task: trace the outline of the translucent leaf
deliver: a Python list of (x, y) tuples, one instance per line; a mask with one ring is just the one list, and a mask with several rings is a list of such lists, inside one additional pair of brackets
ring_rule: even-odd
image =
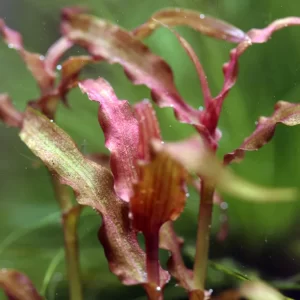
[(153, 144), (154, 149), (158, 150), (163, 149), (168, 152), (191, 172), (197, 173), (200, 177), (213, 183), (221, 190), (234, 196), (247, 200), (263, 202), (266, 201), (288, 201), (297, 199), (298, 191), (297, 189), (289, 188), (269, 188), (260, 186), (249, 182), (238, 176), (222, 164), (211, 151), (205, 142), (200, 138), (196, 136), (184, 141), (173, 143), (167, 143), (163, 144), (157, 143)]
[(198, 31), (203, 34), (219, 39), (225, 40), (231, 42), (237, 43), (241, 42), (246, 39), (246, 34), (241, 30), (230, 24), (223, 21), (203, 14), (197, 11), (180, 8), (167, 8), (154, 13), (151, 17), (147, 22), (140, 26), (133, 32), (136, 37), (143, 38), (149, 36), (152, 32), (158, 28), (163, 24), (170, 26), (175, 26), (182, 25), (190, 27)]

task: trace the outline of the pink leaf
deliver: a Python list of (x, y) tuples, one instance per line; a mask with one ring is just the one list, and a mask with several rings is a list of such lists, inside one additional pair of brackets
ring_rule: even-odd
[(137, 179), (136, 166), (137, 157), (138, 153), (137, 150), (139, 146), (139, 132), (138, 123), (130, 106), (127, 101), (118, 99), (109, 83), (101, 78), (96, 79), (98, 80), (86, 80), (79, 83), (79, 85), (82, 91), (87, 94), (90, 100), (96, 101), (100, 104), (99, 108), (98, 119), (105, 136), (105, 145), (111, 152), (110, 163), (111, 169), (114, 176), (115, 185), (115, 189), (117, 193), (123, 200), (128, 201), (131, 195), (132, 187), (132, 183)]
[(255, 130), (250, 136), (245, 139), (241, 146), (232, 152), (225, 155), (224, 160), (225, 164), (228, 164), (232, 162), (237, 162), (241, 161), (244, 157), (246, 151), (254, 151), (259, 149), (269, 142), (273, 136), (276, 128), (277, 124), (281, 123), (288, 126), (294, 126), (300, 124), (300, 104), (296, 104), (283, 101), (279, 101), (275, 106), (275, 111), (271, 117), (260, 117)]

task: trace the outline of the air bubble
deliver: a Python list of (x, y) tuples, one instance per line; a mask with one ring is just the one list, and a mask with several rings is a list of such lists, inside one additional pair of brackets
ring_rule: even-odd
[(200, 14), (200, 19), (204, 19), (205, 17), (205, 15), (204, 14)]
[(222, 202), (220, 205), (221, 209), (226, 210), (228, 207), (228, 203), (226, 202)]
[(49, 121), (52, 123), (55, 121), (52, 119)]
[(14, 45), (11, 43), (9, 43), (8, 46), (8, 48), (14, 48)]
[(57, 65), (56, 68), (57, 70), (61, 70), (62, 68), (62, 66), (61, 65)]
[(161, 291), (161, 287), (157, 286), (156, 289), (157, 291)]
[(203, 109), (203, 106), (199, 106), (198, 110), (199, 108), (199, 111), (203, 111), (204, 107)]

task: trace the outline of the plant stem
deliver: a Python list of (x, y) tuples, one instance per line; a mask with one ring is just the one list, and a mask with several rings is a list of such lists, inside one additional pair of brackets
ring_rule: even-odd
[(149, 283), (154, 284), (159, 288), (160, 286), (159, 265), (159, 236), (158, 231), (153, 234), (149, 234), (145, 235), (146, 255), (146, 265), (148, 280)]
[(73, 207), (70, 195), (70, 189), (66, 186), (61, 184), (57, 178), (51, 175), (56, 198), (61, 210), (61, 215), (63, 230), (64, 237), (65, 253), (66, 265), (69, 287), (69, 299), (74, 300), (82, 300), (83, 298), (80, 271), (79, 255), (78, 242), (77, 227), (80, 214), (82, 206), (77, 205)]
[(213, 202), (214, 186), (208, 182), (202, 181), (201, 187), (201, 191), (198, 220), (197, 238), (196, 245), (196, 251), (194, 265), (194, 288), (204, 291), (205, 287), (205, 282), (207, 270), (210, 233), (212, 215), (213, 207)]
[(77, 228), (79, 217), (82, 207), (78, 205), (72, 208), (67, 212), (63, 214), (63, 229), (64, 233), (65, 253), (67, 271), (69, 283), (69, 291), (71, 300), (83, 300), (82, 293), (82, 288), (80, 272), (79, 254), (78, 241)]

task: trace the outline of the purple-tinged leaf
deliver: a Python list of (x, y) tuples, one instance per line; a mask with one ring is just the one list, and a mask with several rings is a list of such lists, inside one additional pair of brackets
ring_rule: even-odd
[(117, 63), (123, 66), (126, 73), (134, 84), (143, 84), (147, 86), (151, 89), (153, 97), (160, 107), (173, 107), (176, 115), (180, 121), (192, 124), (199, 124), (199, 111), (192, 108), (181, 98), (175, 86), (172, 72), (167, 63), (158, 56), (154, 55), (144, 44), (130, 33), (123, 29), (104, 20), (87, 15), (70, 13), (70, 11), (65, 11), (63, 15), (62, 28), (63, 34), (73, 42), (84, 47), (96, 58), (102, 58), (106, 60), (110, 63)]
[(55, 76), (55, 71), (58, 63), (60, 59), (66, 51), (72, 47), (73, 45), (69, 40), (64, 37), (62, 37), (56, 41), (48, 50), (45, 56), (44, 62), (46, 70), (51, 73), (52, 71), (54, 78)]
[(0, 269), (0, 288), (2, 288), (10, 300), (41, 300), (43, 299), (39, 294), (34, 286), (30, 280), (27, 276), (15, 270), (9, 269)]
[(194, 290), (193, 281), (193, 273), (191, 270), (187, 269), (182, 258), (181, 252), (181, 248), (183, 240), (177, 236), (174, 230), (172, 222), (171, 221), (166, 223), (161, 227), (160, 232), (160, 248), (170, 251), (171, 255), (168, 262), (168, 269), (172, 275), (184, 289), (190, 292)]
[(223, 21), (203, 14), (197, 11), (180, 8), (168, 8), (159, 11), (153, 14), (151, 18), (146, 22), (133, 31), (133, 34), (139, 38), (144, 38), (148, 36), (163, 24), (170, 26), (175, 26), (182, 25), (190, 27), (198, 31), (203, 34), (219, 39), (224, 40), (235, 43), (239, 43), (246, 39), (246, 34), (241, 30), (230, 24)]
[(207, 106), (212, 99), (211, 94), (211, 92), (207, 81), (207, 77), (201, 63), (200, 62), (197, 55), (190, 44), (177, 32), (171, 28), (164, 24), (161, 24), (170, 30), (176, 37), (183, 48), (188, 55), (194, 65), (198, 75), (203, 94), (204, 101), (204, 105)]
[(251, 183), (236, 175), (229, 169), (223, 166), (204, 141), (197, 136), (184, 141), (173, 143), (167, 143), (163, 144), (157, 143), (153, 144), (154, 151), (161, 151), (162, 149), (170, 154), (174, 159), (179, 161), (186, 169), (199, 175), (203, 179), (213, 183), (218, 188), (224, 192), (228, 193), (246, 200), (262, 202), (283, 201), (287, 201), (296, 200), (298, 195), (298, 190), (294, 188), (270, 188), (264, 187)]
[(222, 106), (224, 100), (235, 83), (237, 78), (238, 72), (238, 62), (239, 58), (246, 50), (246, 49), (254, 44), (267, 42), (270, 38), (272, 34), (278, 30), (291, 26), (296, 26), (300, 25), (300, 17), (290, 17), (277, 20), (273, 22), (268, 26), (262, 29), (253, 29), (248, 32), (246, 36), (247, 38), (243, 41), (235, 48), (231, 50), (230, 55), (230, 60), (223, 65), (224, 81), (223, 86), (220, 93), (215, 97), (215, 101), (211, 103), (215, 105), (212, 105), (208, 111), (216, 115), (217, 119), (215, 117), (215, 127), (217, 126), (217, 122)]
[(13, 48), (17, 50), (28, 68), (37, 82), (40, 88), (43, 95), (49, 91), (53, 86), (55, 77), (51, 71), (45, 68), (44, 57), (39, 54), (29, 52), (24, 49), (21, 35), (16, 31), (13, 30), (6, 26), (5, 22), (0, 18), (0, 33), (3, 37), (4, 40), (7, 44), (9, 48)]
[(79, 79), (79, 75), (81, 71), (88, 63), (95, 62), (95, 60), (89, 56), (75, 56), (69, 58), (61, 64), (61, 76), (60, 81), (57, 86), (52, 88), (47, 94), (34, 101), (31, 101), (29, 104), (34, 108), (41, 111), (44, 114), (51, 119), (53, 119), (56, 111), (57, 105), (61, 99), (65, 105), (68, 105), (66, 97), (68, 92), (73, 88), (76, 87)]
[(279, 101), (275, 106), (275, 111), (271, 117), (260, 117), (257, 124), (255, 131), (248, 137), (244, 141), (241, 146), (232, 152), (225, 155), (224, 158), (224, 163), (228, 164), (232, 162), (240, 162), (244, 157), (246, 151), (254, 151), (259, 149), (271, 140), (274, 134), (276, 127), (276, 125), (280, 123), (289, 126), (294, 126), (300, 124), (300, 104), (291, 103), (283, 101)]
[(66, 95), (70, 89), (76, 85), (80, 71), (87, 63), (95, 61), (93, 58), (86, 56), (72, 57), (65, 61), (62, 66), (62, 77), (60, 82), (56, 88), (55, 86), (56, 72), (56, 65), (62, 56), (73, 44), (71, 41), (64, 37), (62, 37), (50, 47), (45, 57), (37, 53), (31, 53), (24, 49), (22, 37), (18, 32), (8, 28), (2, 19), (0, 20), (0, 33), (9, 47), (14, 49), (18, 52), (35, 79), (41, 91), (41, 96), (36, 100), (29, 102), (29, 105), (41, 111), (50, 118), (53, 119), (57, 105), (60, 99), (62, 99), (66, 105)]
[[(20, 136), (25, 143), (45, 164), (50, 170), (58, 176), (62, 184), (66, 184), (72, 187), (76, 193), (78, 203), (82, 205), (91, 206), (101, 214), (103, 218), (103, 223), (99, 232), (99, 236), (109, 262), (110, 270), (119, 277), (124, 284), (131, 284), (146, 283), (147, 279), (145, 267), (145, 255), (139, 246), (136, 237), (136, 233), (132, 230), (130, 222), (128, 204), (120, 199), (116, 196), (113, 187), (113, 178), (111, 173), (105, 168), (85, 158), (79, 151), (69, 136), (56, 125), (36, 111), (30, 108), (28, 108), (25, 114), (25, 118)], [(167, 279), (166, 273), (161, 270), (162, 287)]]
[(127, 101), (118, 99), (109, 83), (101, 78), (96, 79), (98, 80), (86, 80), (79, 83), (82, 92), (86, 93), (90, 100), (97, 101), (100, 105), (98, 115), (99, 122), (104, 133), (105, 139), (105, 144), (111, 153), (110, 162), (111, 170), (114, 176), (115, 189), (117, 194), (125, 201), (128, 201), (132, 193), (132, 183), (137, 179), (136, 162), (138, 158), (139, 136), (139, 127), (133, 111)]
[(134, 111), (136, 118), (138, 122), (139, 130), (138, 158), (140, 160), (146, 161), (150, 161), (151, 157), (150, 144), (152, 139), (162, 140), (159, 126), (158, 121), (156, 117), (156, 113), (151, 104), (148, 100), (144, 100), (134, 105)]
[(14, 107), (10, 98), (7, 94), (0, 94), (0, 120), (6, 124), (7, 125), (12, 127), (16, 127), (20, 128), (22, 125), (23, 118), (23, 114), (20, 112)]
[(289, 17), (285, 18), (276, 20), (269, 25), (265, 28), (261, 29), (253, 29), (251, 30), (247, 33), (250, 38), (252, 43), (263, 43), (269, 40), (272, 34), (277, 31), (284, 28), (292, 26), (299, 26), (300, 24), (300, 18), (298, 17)]

